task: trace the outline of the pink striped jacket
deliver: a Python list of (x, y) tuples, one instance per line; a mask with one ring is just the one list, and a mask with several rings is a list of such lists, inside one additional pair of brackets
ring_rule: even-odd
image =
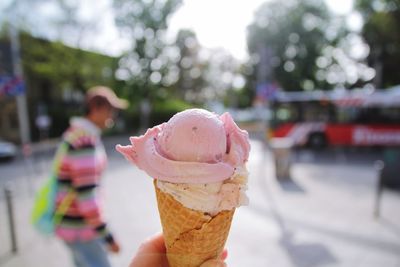
[(97, 238), (102, 238), (109, 243), (113, 243), (113, 238), (107, 227), (101, 212), (101, 201), (99, 192), (101, 181), (101, 175), (105, 168), (107, 161), (105, 150), (100, 138), (100, 129), (96, 127), (93, 123), (84, 118), (75, 118), (71, 120), (71, 125), (66, 131), (63, 136), (63, 141), (67, 143), (68, 147), (68, 151), (61, 161), (57, 175), (58, 183), (58, 190), (56, 198), (56, 209), (69, 192), (74, 192), (74, 198), (56, 228), (56, 234), (66, 242), (83, 241), (91, 240)]

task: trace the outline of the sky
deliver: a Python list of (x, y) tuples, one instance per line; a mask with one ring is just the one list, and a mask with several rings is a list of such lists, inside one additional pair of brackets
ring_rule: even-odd
[(251, 22), (255, 11), (265, 0), (239, 0), (234, 1), (230, 0), (185, 0), (183, 6), (174, 15), (170, 22), (170, 33), (176, 34), (182, 28), (187, 28), (191, 29), (195, 32), (200, 43), (207, 48), (211, 48), (222, 47), (226, 49), (238, 59), (244, 59), (246, 54), (246, 28)]
[[(182, 5), (175, 14), (172, 15), (168, 32), (168, 37), (173, 38), (181, 28), (192, 29), (196, 34), (201, 45), (207, 48), (214, 48), (221, 47), (227, 49), (236, 59), (243, 60), (247, 59), (246, 36), (246, 28), (252, 21), (255, 12), (260, 5), (268, 0), (184, 0)], [(97, 28), (87, 32), (87, 37), (81, 40), (80, 47), (88, 49), (94, 49), (108, 54), (117, 56), (129, 47), (129, 41), (120, 37), (118, 30), (115, 26), (111, 2), (111, 0), (83, 0), (79, 11), (80, 16), (88, 20), (99, 18)], [(342, 15), (348, 14), (352, 11), (353, 0), (325, 0), (329, 7), (337, 14)], [(43, 17), (56, 16), (56, 12), (49, 1), (50, 4), (45, 4), (41, 6), (41, 13)], [(350, 24), (358, 28), (361, 24), (360, 19), (356, 16), (350, 16)], [(0, 0), (0, 7), (13, 0)], [(57, 33), (48, 31), (49, 36), (52, 40)], [(70, 45), (74, 46), (74, 40), (70, 40)], [(43, 20), (43, 27), (45, 27), (46, 20)]]
[[(172, 17), (170, 23), (170, 33), (175, 34), (182, 28), (190, 28), (196, 32), (199, 42), (204, 46), (208, 48), (222, 47), (226, 49), (235, 57), (240, 60), (244, 60), (247, 56), (246, 43), (246, 27), (252, 22), (254, 14), (257, 9), (266, 0), (184, 0), (184, 4)], [(325, 0), (329, 7), (337, 14), (347, 14), (351, 12), (352, 8), (353, 0)]]

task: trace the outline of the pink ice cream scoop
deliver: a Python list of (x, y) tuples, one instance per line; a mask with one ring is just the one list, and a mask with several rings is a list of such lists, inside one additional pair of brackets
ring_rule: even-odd
[(217, 115), (201, 109), (193, 109), (178, 113), (170, 119), (158, 136), (158, 144), (163, 154), (170, 159), (178, 161), (201, 162), (214, 163), (220, 161), (227, 148), (226, 136), (223, 122), (219, 119)]
[(247, 132), (240, 129), (234, 122), (228, 112), (220, 116), (202, 109), (188, 109), (175, 115), (167, 122), (149, 129), (143, 136), (130, 138), (131, 145), (125, 146), (119, 145), (115, 148), (130, 161), (154, 178), (173, 183), (208, 183), (221, 181), (231, 177), (236, 167), (245, 163), (248, 159), (250, 147)]

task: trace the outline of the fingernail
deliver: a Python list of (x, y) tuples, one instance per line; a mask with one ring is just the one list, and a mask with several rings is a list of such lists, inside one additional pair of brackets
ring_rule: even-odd
[(225, 260), (228, 256), (228, 251), (226, 250), (225, 249), (222, 253), (220, 258), (223, 260)]

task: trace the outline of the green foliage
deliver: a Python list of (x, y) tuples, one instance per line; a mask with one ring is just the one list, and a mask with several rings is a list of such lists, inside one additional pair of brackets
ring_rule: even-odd
[[(151, 127), (160, 124), (169, 120), (172, 116), (178, 112), (195, 107), (179, 99), (169, 99), (165, 101), (158, 100), (152, 103), (152, 108), (149, 119), (150, 121), (148, 127)], [(138, 104), (132, 106), (127, 110), (120, 114), (121, 119), (125, 122), (125, 131), (130, 132), (137, 132), (140, 128), (143, 118), (139, 111), (139, 107), (140, 103), (136, 103)], [(112, 132), (115, 132), (115, 129), (111, 129)]]
[(83, 92), (97, 83), (113, 87), (114, 83), (113, 73), (116, 68), (117, 63), (117, 59), (108, 56), (69, 47), (59, 42), (52, 42), (42, 39), (35, 38), (24, 32), (21, 36), (21, 53), (25, 75), (29, 82), (30, 87), (39, 88), (44, 84), (48, 84), (52, 91), (57, 91), (56, 95), (60, 96), (64, 88), (69, 88), (81, 91)]
[(323, 49), (330, 45), (334, 45), (341, 32), (330, 29), (331, 17), (323, 1), (305, 0), (307, 1), (296, 1), (290, 0), (285, 2), (277, 1), (271, 1), (261, 6), (256, 13), (254, 21), (248, 28), (248, 45), (250, 54), (253, 55), (253, 60), (255, 67), (255, 71), (260, 82), (264, 80), (277, 81), (284, 90), (295, 91), (304, 89), (304, 82), (311, 81), (315, 88), (328, 89), (332, 87), (325, 80), (317, 79), (316, 74), (318, 70), (316, 63), (317, 58), (321, 56)]
[(178, 98), (193, 104), (199, 105), (210, 99), (222, 98), (232, 85), (233, 78), (238, 76), (238, 67), (232, 56), (220, 51), (209, 51), (208, 56), (202, 56), (202, 49), (193, 31), (185, 29), (180, 30), (174, 43), (167, 43), (165, 36), (168, 19), (181, 4), (183, 0), (156, 0), (152, 1), (130, 0), (113, 0), (116, 17), (116, 23), (122, 32), (132, 40), (132, 48), (121, 57), (116, 77), (127, 82), (120, 93), (136, 104), (143, 98), (153, 102), (160, 98)]
[(234, 102), (234, 107), (242, 109), (243, 108), (247, 108), (252, 106), (254, 97), (254, 90), (251, 88), (246, 87), (238, 90), (229, 90), (225, 97), (224, 102), (225, 106), (232, 106), (232, 102)]
[(362, 31), (362, 36), (370, 48), (370, 53), (368, 57), (368, 64), (377, 71), (377, 77), (375, 80), (375, 86), (379, 88), (384, 88), (396, 85), (400, 83), (400, 77), (398, 74), (398, 64), (400, 61), (400, 0), (358, 0), (356, 3), (356, 8), (362, 15), (365, 22)]
[(152, 125), (157, 125), (164, 122), (168, 121), (172, 116), (178, 112), (182, 111), (186, 109), (193, 108), (193, 106), (189, 104), (188, 103), (178, 99), (170, 99), (166, 101), (157, 101), (153, 103), (153, 109), (151, 114), (150, 119)]
[[(63, 95), (67, 92), (74, 94), (81, 91), (80, 96), (83, 97), (84, 92), (92, 86), (100, 84), (108, 86), (112, 88), (115, 86), (114, 73), (117, 66), (117, 59), (112, 57), (69, 47), (59, 42), (51, 42), (43, 39), (35, 38), (26, 33), (22, 33), (20, 36), (22, 63), (23, 62), (24, 77), (28, 86), (27, 91), (28, 95), (30, 119), (33, 126), (36, 117), (39, 113), (38, 105), (44, 106), (52, 120), (50, 132), (51, 137), (59, 136), (68, 125), (69, 118), (73, 116), (82, 114), (82, 109), (80, 106), (82, 99), (65, 99)], [(38, 135), (38, 131), (36, 127), (32, 127), (32, 134), (35, 140)]]
[[(150, 99), (151, 100), (156, 97), (159, 88), (164, 77), (168, 71), (168, 58), (165, 57), (164, 52), (166, 45), (164, 38), (166, 32), (168, 19), (171, 14), (180, 6), (182, 0), (168, 0), (164, 1), (158, 0), (152, 1), (130, 0), (114, 0), (113, 3), (116, 19), (116, 25), (128, 36), (133, 43), (132, 48), (123, 55), (119, 62), (119, 70), (124, 73), (124, 79), (128, 84), (124, 93), (129, 99), (134, 99), (138, 96)], [(156, 65), (155, 61), (159, 62)]]
[(175, 85), (176, 89), (176, 95), (188, 102), (193, 103), (199, 103), (204, 101), (202, 96), (204, 88), (208, 85), (205, 75), (207, 70), (209, 67), (209, 62), (200, 59), (199, 55), (201, 48), (196, 35), (192, 30), (184, 29), (178, 32), (175, 44), (179, 49), (180, 54), (180, 58), (176, 65), (179, 67), (179, 75)]

